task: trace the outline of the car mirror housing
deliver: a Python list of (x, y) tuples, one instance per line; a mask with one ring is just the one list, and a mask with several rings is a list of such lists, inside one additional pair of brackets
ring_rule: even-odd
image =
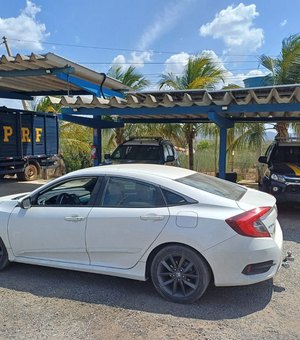
[(30, 208), (32, 204), (31, 205), (31, 201), (30, 197), (27, 197), (25, 198), (19, 202), (20, 207), (23, 209), (28, 209)]
[(105, 160), (109, 160), (111, 158), (111, 154), (110, 153), (106, 153), (105, 155), (104, 153), (104, 158)]
[(259, 163), (263, 163), (267, 164), (268, 162), (267, 161), (267, 157), (265, 156), (260, 156), (258, 160)]

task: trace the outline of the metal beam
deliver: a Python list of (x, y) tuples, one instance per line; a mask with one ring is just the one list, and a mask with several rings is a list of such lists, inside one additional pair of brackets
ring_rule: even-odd
[(109, 128), (119, 128), (124, 127), (124, 123), (120, 122), (108, 121), (99, 119), (99, 117), (95, 118), (93, 117), (89, 118), (85, 117), (81, 117), (72, 115), (66, 115), (62, 114), (58, 117), (62, 120), (63, 120), (77, 124), (86, 126), (94, 128), (106, 129)]
[(242, 105), (234, 104), (226, 106), (217, 105), (199, 106), (195, 105), (187, 107), (181, 107), (177, 106), (171, 107), (151, 107), (131, 108), (127, 107), (121, 108), (84, 108), (85, 111), (94, 110), (94, 115), (103, 115), (103, 110), (105, 110), (105, 115), (131, 116), (146, 115), (154, 115), (158, 116), (165, 115), (170, 115), (170, 118), (175, 115), (207, 114), (212, 111), (224, 116), (230, 115), (230, 118), (240, 118), (240, 115), (244, 113), (269, 113), (294, 111), (299, 112), (299, 118), (300, 116), (300, 103), (278, 104), (248, 104)]
[(4, 91), (0, 91), (0, 98), (14, 99), (27, 100), (33, 100), (33, 97), (31, 95), (23, 93), (11, 92)]
[(226, 118), (225, 118), (219, 114), (215, 112), (209, 112), (208, 115), (208, 119), (212, 122), (219, 126), (221, 128), (231, 128), (234, 126), (234, 122)]
[(5, 78), (19, 77), (40, 76), (45, 76), (61, 74), (69, 74), (74, 72), (75, 68), (74, 67), (66, 66), (67, 67), (59, 68), (50, 68), (44, 69), (46, 68), (36, 69), (17, 70), (5, 71), (0, 71), (0, 77)]
[[(56, 75), (58, 79), (68, 82), (81, 88), (93, 95), (99, 97), (103, 96), (102, 95), (100, 85), (96, 84), (80, 78), (62, 73), (63, 74), (58, 74)], [(122, 93), (103, 87), (102, 86), (102, 90), (105, 96), (112, 97), (114, 96), (122, 98), (126, 97)]]

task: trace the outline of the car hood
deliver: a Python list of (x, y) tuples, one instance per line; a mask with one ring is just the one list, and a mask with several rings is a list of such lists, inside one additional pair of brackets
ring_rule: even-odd
[(22, 198), (29, 194), (29, 192), (25, 193), (21, 193), (10, 195), (0, 197), (0, 203), (13, 200), (17, 200)]
[(300, 178), (300, 164), (298, 163), (287, 163), (283, 162), (281, 163), (274, 163), (272, 167), (272, 172), (283, 175), (288, 176), (299, 176)]
[(150, 164), (161, 164), (161, 162), (160, 161), (152, 160), (154, 161), (148, 160), (131, 160), (122, 159), (118, 160), (111, 160), (111, 163), (109, 164), (129, 164), (133, 163)]

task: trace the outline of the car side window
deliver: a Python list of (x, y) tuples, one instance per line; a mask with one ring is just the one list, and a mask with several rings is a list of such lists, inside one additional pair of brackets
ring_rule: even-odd
[(185, 197), (177, 193), (164, 189), (162, 189), (162, 190), (167, 206), (171, 206), (180, 205), (197, 203), (196, 201), (191, 199), (187, 197)]
[(159, 188), (151, 184), (139, 181), (123, 178), (113, 177), (109, 179), (104, 191), (102, 202), (102, 206), (107, 207), (134, 208), (149, 208), (165, 206), (165, 203)]
[(43, 192), (38, 195), (33, 205), (40, 206), (86, 206), (90, 203), (93, 191), (96, 185), (97, 181), (97, 177), (85, 177), (83, 178), (78, 178), (70, 180), (67, 180), (54, 186)]

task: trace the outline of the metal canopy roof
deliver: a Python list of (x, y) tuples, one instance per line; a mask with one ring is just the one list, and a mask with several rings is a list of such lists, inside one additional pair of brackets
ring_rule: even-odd
[(164, 122), (181, 121), (179, 122), (192, 121), (207, 121), (209, 112), (213, 112), (229, 120), (238, 121), (300, 121), (300, 85), (291, 85), (255, 88), (214, 91), (199, 90), (171, 91), (131, 92), (127, 92), (126, 99), (114, 97), (107, 99), (96, 97), (89, 98), (80, 96), (74, 97), (50, 98), (53, 103), (58, 103), (70, 109), (63, 109), (64, 114), (89, 114), (95, 116), (115, 115), (124, 122)]
[(0, 59), (0, 97), (5, 98), (32, 99), (27, 97), (56, 94), (58, 95), (81, 94), (92, 94), (101, 96), (104, 92), (101, 88), (113, 90), (106, 93), (109, 95), (118, 95), (118, 91), (127, 91), (131, 89), (115, 79), (107, 77), (105, 74), (94, 71), (57, 55), (50, 53), (40, 55), (31, 53), (31, 55), (22, 55), (18, 54), (14, 57), (3, 55)]

